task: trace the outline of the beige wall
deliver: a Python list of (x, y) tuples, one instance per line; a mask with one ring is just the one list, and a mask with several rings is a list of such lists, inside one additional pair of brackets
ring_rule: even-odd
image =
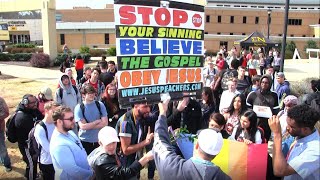
[[(97, 46), (99, 48), (109, 48), (107, 47), (115, 46), (115, 34), (109, 34), (109, 44), (103, 44), (105, 43), (104, 38), (105, 34), (99, 33), (91, 33), (83, 35), (82, 33), (78, 33), (70, 34), (72, 33), (69, 33), (65, 34), (65, 43), (69, 45), (67, 46), (71, 49), (80, 49), (81, 46), (85, 46), (85, 45), (91, 48), (93, 48), (93, 46)], [(57, 48), (60, 50), (62, 47), (60, 39), (60, 35), (58, 32), (57, 37)], [(85, 37), (85, 41), (84, 43), (84, 39)]]
[(85, 21), (92, 22), (113, 22), (114, 20), (114, 16), (113, 9), (109, 8), (110, 9), (76, 9), (60, 10), (56, 10), (56, 14), (61, 14), (62, 16), (62, 21), (65, 22), (87, 22)]

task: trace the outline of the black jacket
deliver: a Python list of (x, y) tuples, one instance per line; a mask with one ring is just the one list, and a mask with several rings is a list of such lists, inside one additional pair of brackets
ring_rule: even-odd
[(109, 155), (105, 153), (103, 153), (96, 159), (94, 163), (94, 167), (96, 178), (96, 180), (105, 180), (109, 179), (120, 180), (126, 180), (136, 176), (137, 174), (142, 168), (141, 164), (137, 161), (135, 161), (128, 167), (120, 166), (120, 168), (117, 164), (117, 163), (115, 155)]
[(181, 127), (187, 126), (187, 129), (190, 133), (195, 134), (200, 129), (202, 124), (201, 120), (202, 116), (201, 107), (199, 103), (196, 100), (190, 99), (188, 104), (186, 108), (181, 112), (177, 111), (178, 102), (171, 102), (168, 107), (167, 117), (167, 122), (170, 127), (171, 125), (173, 129), (179, 128), (182, 122), (183, 126)]
[(15, 124), (17, 132), (18, 143), (20, 143), (24, 144), (28, 138), (28, 135), (30, 131), (34, 126), (34, 123), (39, 120), (42, 120), (44, 117), (41, 112), (37, 109), (26, 109), (24, 106), (24, 105), (19, 104), (19, 105), (16, 111), (22, 111), (22, 113), (17, 113), (15, 119)]

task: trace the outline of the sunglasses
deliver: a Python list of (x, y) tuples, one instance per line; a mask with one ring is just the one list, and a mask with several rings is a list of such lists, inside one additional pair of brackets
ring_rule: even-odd
[(74, 116), (71, 117), (67, 119), (63, 119), (61, 120), (66, 120), (73, 121), (74, 120)]

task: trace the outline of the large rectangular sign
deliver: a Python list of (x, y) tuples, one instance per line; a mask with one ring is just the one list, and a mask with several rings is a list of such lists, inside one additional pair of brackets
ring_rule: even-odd
[(183, 1), (137, 0), (138, 1), (120, 0), (116, 0), (114, 6), (114, 10), (116, 30), (117, 57), (118, 69), (117, 75), (119, 94), (119, 102), (122, 107), (130, 105), (139, 102), (159, 102), (161, 93), (169, 93), (172, 98), (177, 97), (184, 92), (195, 95), (201, 91), (202, 87), (202, 79), (204, 36), (204, 10), (203, 1), (197, 4), (196, 0)]
[(9, 41), (10, 40), (8, 28), (8, 24), (5, 22), (0, 22), (0, 40), (7, 41)]

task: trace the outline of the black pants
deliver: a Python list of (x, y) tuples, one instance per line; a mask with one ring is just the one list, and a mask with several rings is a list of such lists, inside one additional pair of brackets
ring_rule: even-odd
[(264, 66), (260, 66), (260, 75), (262, 76), (264, 73)]
[(43, 180), (54, 180), (55, 172), (53, 165), (54, 164), (43, 164), (39, 163), (39, 167), (42, 172), (43, 178)]
[(80, 70), (76, 70), (77, 74), (77, 78), (76, 79), (79, 84), (80, 80), (83, 76), (83, 69), (78, 69)]
[[(148, 162), (148, 179), (153, 179), (154, 177), (154, 173), (156, 168), (154, 160), (152, 160)], [(151, 149), (152, 151), (153, 145), (153, 139), (152, 142), (144, 148), (146, 148), (146, 153), (150, 151)]]
[[(18, 147), (23, 158), (23, 160), (26, 164), (26, 168), (24, 176), (29, 180), (32, 180), (29, 178), (30, 164), (25, 151), (26, 144), (21, 142), (18, 142)], [(37, 171), (37, 163), (35, 162), (33, 162), (34, 166), (33, 167), (33, 179), (36, 179)]]
[(82, 144), (88, 156), (94, 149), (97, 149), (95, 148), (99, 147), (99, 143), (97, 142), (93, 143), (81, 141)]

